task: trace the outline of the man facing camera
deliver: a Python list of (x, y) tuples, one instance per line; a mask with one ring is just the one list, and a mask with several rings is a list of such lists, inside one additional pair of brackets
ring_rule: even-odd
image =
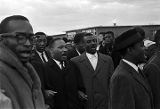
[(32, 27), (29, 21), (26, 17), (19, 15), (15, 15), (7, 17), (3, 20), (2, 21), (0, 25), (0, 33), (2, 37), (2, 40), (0, 44), (0, 87), (2, 91), (3, 89), (3, 94), (8, 97), (11, 101), (12, 107), (14, 109), (45, 109), (44, 101), (43, 98), (41, 90), (41, 85), (40, 80), (35, 70), (29, 62), (28, 62), (30, 58), (31, 54), (33, 40), (33, 36), (34, 36)]
[(93, 34), (89, 33), (85, 33), (83, 37), (84, 43), (85, 52), (79, 56), (76, 57), (71, 59), (77, 66), (79, 69), (82, 76), (83, 81), (86, 89), (86, 93), (88, 97), (87, 106), (86, 104), (86, 109), (108, 109), (109, 91), (109, 81), (111, 76), (113, 72), (113, 62), (110, 56), (104, 55), (96, 51), (97, 45), (97, 40), (95, 36)]

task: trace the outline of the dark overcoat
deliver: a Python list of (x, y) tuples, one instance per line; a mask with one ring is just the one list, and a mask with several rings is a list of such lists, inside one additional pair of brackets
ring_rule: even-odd
[(65, 63), (65, 67), (62, 71), (60, 68), (53, 59), (50, 59), (48, 63), (45, 64), (45, 71), (47, 83), (47, 89), (52, 90), (56, 92), (57, 92), (54, 97), (55, 105), (55, 109), (82, 109), (83, 107), (83, 106), (78, 96), (78, 90), (84, 91), (84, 87), (82, 82), (81, 84), (82, 79), (80, 82), (80, 74), (79, 76), (78, 72), (74, 66), (70, 61), (68, 61)]
[(147, 63), (144, 68), (144, 73), (146, 76), (148, 80), (152, 90), (153, 96), (153, 98), (155, 109), (160, 109), (160, 52), (157, 52)]
[(122, 59), (120, 63), (113, 74), (111, 78), (110, 89), (110, 109), (153, 109), (152, 94), (151, 90), (149, 86), (143, 76), (139, 73), (132, 67), (126, 63), (125, 63)]
[(83, 54), (77, 57), (71, 59), (77, 66), (80, 70), (85, 86), (87, 95), (88, 95), (87, 108), (88, 109), (108, 109), (108, 105), (109, 91), (109, 81), (111, 76), (113, 72), (113, 62), (110, 56), (104, 55), (100, 53), (98, 53), (98, 60), (96, 70), (94, 70), (89, 60), (86, 55), (86, 53), (83, 53)]

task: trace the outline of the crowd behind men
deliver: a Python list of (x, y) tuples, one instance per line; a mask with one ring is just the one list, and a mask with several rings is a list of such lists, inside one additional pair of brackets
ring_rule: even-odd
[(145, 47), (144, 44), (146, 42), (144, 30), (140, 27), (134, 27), (124, 32), (115, 38), (113, 31), (104, 32), (98, 40), (94, 34), (82, 32), (76, 34), (73, 40), (74, 46), (67, 38), (55, 38), (48, 36), (43, 32), (37, 32), (34, 34), (32, 26), (26, 17), (19, 15), (14, 15), (7, 17), (1, 21), (0, 28), (0, 109), (160, 109), (160, 41), (160, 30), (156, 32), (154, 43), (151, 44)]

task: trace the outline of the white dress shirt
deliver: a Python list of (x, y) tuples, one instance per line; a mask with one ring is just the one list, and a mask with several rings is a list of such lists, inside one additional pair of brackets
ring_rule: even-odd
[(98, 56), (97, 52), (94, 54), (92, 54), (86, 53), (86, 55), (90, 62), (94, 70), (96, 69), (98, 60)]
[(45, 62), (44, 62), (41, 54), (43, 53), (36, 51), (40, 57), (41, 59), (44, 63), (47, 62), (48, 62), (48, 60), (45, 52), (43, 52), (44, 56)]
[(60, 61), (56, 61), (58, 60), (53, 59), (60, 68), (61, 69), (62, 69), (62, 65), (61, 65)]

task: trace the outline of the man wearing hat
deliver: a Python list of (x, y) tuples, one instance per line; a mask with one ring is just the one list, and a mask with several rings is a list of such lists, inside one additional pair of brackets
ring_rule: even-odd
[(149, 60), (145, 66), (144, 69), (144, 73), (146, 76), (148, 80), (152, 90), (153, 94), (154, 108), (156, 109), (160, 109), (160, 30), (157, 30), (156, 35), (155, 33), (155, 37), (156, 47), (157, 47), (155, 53)]
[(137, 65), (145, 61), (144, 50), (144, 45), (143, 40), (145, 37), (139, 33), (136, 28), (133, 28), (123, 33), (118, 37), (115, 40), (115, 50), (120, 52), (122, 58), (119, 65), (117, 67), (111, 78), (110, 85), (110, 109), (152, 109), (152, 95), (151, 90), (146, 81), (145, 77), (139, 69)]

